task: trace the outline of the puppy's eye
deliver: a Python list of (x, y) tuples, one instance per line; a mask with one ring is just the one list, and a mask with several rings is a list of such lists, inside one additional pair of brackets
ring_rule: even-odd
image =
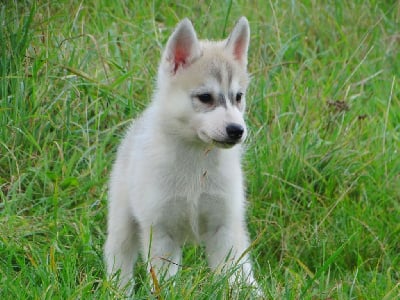
[(237, 93), (236, 97), (236, 101), (240, 103), (242, 99), (243, 93), (239, 92), (240, 93)]
[(208, 93), (204, 93), (204, 94), (197, 95), (197, 97), (202, 103), (207, 104), (211, 104), (213, 103), (213, 99), (212, 95)]

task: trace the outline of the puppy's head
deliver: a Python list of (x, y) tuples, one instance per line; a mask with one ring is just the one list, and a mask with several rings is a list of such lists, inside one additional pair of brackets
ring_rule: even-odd
[(242, 17), (238, 21), (230, 35), (226, 40), (218, 41), (199, 40), (190, 21), (185, 19), (179, 23), (167, 43), (160, 66), (158, 76), (158, 99), (162, 102), (163, 112), (165, 119), (166, 129), (170, 133), (190, 140), (208, 144), (213, 144), (222, 148), (228, 148), (240, 143), (245, 139), (247, 131), (243, 116), (245, 108), (246, 91), (249, 80), (247, 72), (247, 53), (249, 42), (249, 25), (246, 18)]

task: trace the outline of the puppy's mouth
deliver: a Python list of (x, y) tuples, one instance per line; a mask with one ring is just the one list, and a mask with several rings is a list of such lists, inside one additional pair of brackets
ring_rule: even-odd
[(212, 144), (220, 148), (226, 149), (231, 148), (236, 145), (241, 143), (241, 140), (212, 140)]
[(198, 132), (198, 136), (204, 143), (213, 145), (216, 147), (224, 149), (228, 149), (233, 147), (238, 144), (243, 143), (241, 142), (245, 139), (243, 137), (237, 138), (222, 137), (218, 138), (214, 137), (214, 138), (207, 134), (203, 131)]

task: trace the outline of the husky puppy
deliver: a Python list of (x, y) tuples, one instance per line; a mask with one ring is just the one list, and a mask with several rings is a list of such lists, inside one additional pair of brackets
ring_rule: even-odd
[(246, 89), (249, 82), (247, 70), (247, 55), (250, 31), (247, 19), (242, 16), (227, 39), (220, 41), (199, 40), (189, 19), (182, 20), (168, 40), (159, 68), (156, 88), (151, 104), (131, 126), (119, 148), (112, 172), (109, 189), (108, 233), (105, 248), (105, 260), (109, 276), (120, 270), (120, 284), (124, 285), (132, 280), (133, 265), (140, 253), (149, 260), (157, 275), (167, 278), (177, 273), (181, 258), (181, 246), (190, 241), (204, 244), (210, 268), (223, 272), (234, 266), (238, 269), (231, 278), (232, 282), (239, 279), (256, 286), (249, 257), (246, 251), (250, 244), (245, 222), (245, 194), (241, 165), (242, 143), (246, 137), (247, 131), (244, 119)]

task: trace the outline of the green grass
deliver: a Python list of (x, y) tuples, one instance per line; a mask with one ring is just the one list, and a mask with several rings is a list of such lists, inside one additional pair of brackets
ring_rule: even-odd
[[(161, 49), (176, 23), (185, 16), (191, 18), (200, 37), (219, 39), (228, 33), (238, 16), (247, 15), (252, 29), (249, 68), (253, 78), (248, 94), (248, 120), (250, 131), (244, 165), (247, 175), (249, 228), (253, 240), (258, 239), (252, 250), (257, 277), (268, 299), (394, 299), (400, 296), (400, 22), (400, 4), (396, 1), (214, 1), (210, 3), (195, 1), (191, 4), (175, 4), (171, 1), (155, 1), (144, 4), (136, 1), (72, 1), (5, 1), (0, 6), (0, 299), (116, 299), (124, 297), (105, 277), (102, 255), (107, 211), (107, 180), (117, 145), (129, 121), (143, 109), (151, 96)], [(243, 289), (238, 296), (231, 294), (225, 278), (210, 273), (206, 266), (202, 249), (187, 246), (183, 270), (172, 280), (161, 285), (163, 299), (248, 299), (250, 291)], [(150, 282), (144, 263), (140, 263), (136, 278), (138, 299), (148, 299)]]

